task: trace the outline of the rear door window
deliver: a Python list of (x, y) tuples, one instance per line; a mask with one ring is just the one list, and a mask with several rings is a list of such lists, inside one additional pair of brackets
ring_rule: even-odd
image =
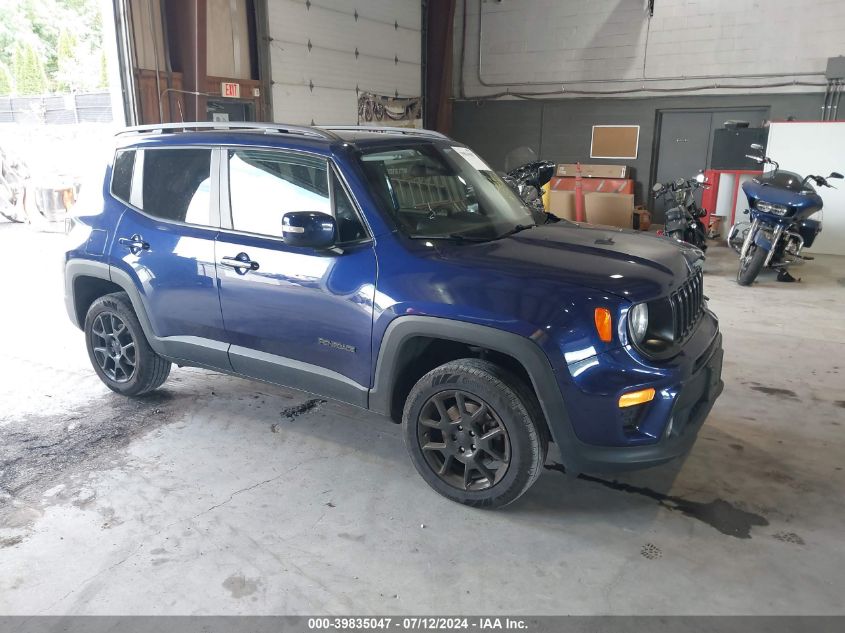
[(206, 148), (168, 148), (168, 149), (137, 150), (135, 174), (130, 200), (132, 204), (147, 214), (163, 220), (210, 226), (217, 224), (211, 220), (211, 150)]

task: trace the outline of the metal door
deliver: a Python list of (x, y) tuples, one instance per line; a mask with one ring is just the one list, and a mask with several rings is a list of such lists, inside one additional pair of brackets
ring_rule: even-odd
[[(664, 112), (661, 116), (660, 137), (655, 182), (664, 183), (681, 178), (692, 178), (701, 170), (706, 168), (710, 152), (712, 112)], [(663, 223), (664, 200), (655, 200), (653, 207), (655, 214), (655, 222)], [(649, 190), (648, 195), (654, 195)]]
[[(681, 178), (693, 178), (699, 171), (709, 167), (712, 150), (713, 135), (715, 130), (724, 127), (724, 122), (730, 120), (739, 120), (748, 121), (751, 127), (760, 127), (768, 115), (767, 108), (743, 108), (735, 110), (666, 111), (660, 112), (658, 155), (654, 182), (666, 183)], [(658, 200), (653, 203), (652, 207), (655, 212), (655, 222), (663, 222), (663, 202)], [(699, 190), (696, 196), (699, 203), (701, 198)]]

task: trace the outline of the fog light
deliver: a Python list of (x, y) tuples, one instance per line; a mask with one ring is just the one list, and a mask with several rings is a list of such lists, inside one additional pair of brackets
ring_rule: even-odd
[(621, 408), (629, 407), (648, 402), (654, 399), (656, 393), (654, 387), (627, 393), (620, 396), (618, 406)]

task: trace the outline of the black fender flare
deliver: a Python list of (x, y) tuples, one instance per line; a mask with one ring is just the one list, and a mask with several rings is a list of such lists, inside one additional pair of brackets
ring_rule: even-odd
[(486, 326), (438, 317), (410, 315), (395, 318), (388, 326), (381, 341), (375, 368), (373, 386), (369, 394), (369, 409), (384, 415), (390, 416), (391, 399), (406, 342), (416, 337), (443, 339), (480, 347), (508, 355), (520, 362), (527, 372), (544, 414), (550, 432), (561, 453), (566, 457), (567, 447), (575, 447), (578, 443), (571, 425), (553, 369), (543, 350), (533, 341), (517, 334)]
[(146, 304), (133, 279), (127, 272), (103, 262), (81, 259), (72, 259), (65, 263), (65, 282), (66, 308), (73, 323), (82, 328), (76, 309), (75, 284), (77, 278), (81, 276), (93, 277), (111, 282), (127, 293), (148, 343), (157, 354), (181, 365), (189, 365), (225, 371), (231, 371), (228, 353), (229, 346), (226, 342), (190, 336), (174, 336), (162, 337), (157, 334), (148, 315)]
[(161, 340), (155, 333), (148, 317), (146, 307), (137, 289), (129, 276), (126, 272), (116, 269), (105, 262), (81, 259), (71, 259), (65, 263), (65, 299), (67, 312), (71, 320), (81, 330), (83, 326), (78, 317), (75, 294), (76, 280), (80, 277), (90, 277), (112, 282), (127, 293), (146, 337), (154, 351), (163, 356), (167, 355)]

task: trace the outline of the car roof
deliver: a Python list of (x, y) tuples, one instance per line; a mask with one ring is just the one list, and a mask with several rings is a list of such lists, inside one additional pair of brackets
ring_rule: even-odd
[(328, 152), (334, 144), (350, 144), (360, 148), (395, 144), (397, 140), (411, 142), (452, 141), (440, 132), (415, 128), (360, 126), (301, 126), (278, 123), (228, 122), (186, 122), (145, 125), (126, 128), (116, 133), (118, 146), (123, 147), (225, 144), (291, 147), (315, 151)]

